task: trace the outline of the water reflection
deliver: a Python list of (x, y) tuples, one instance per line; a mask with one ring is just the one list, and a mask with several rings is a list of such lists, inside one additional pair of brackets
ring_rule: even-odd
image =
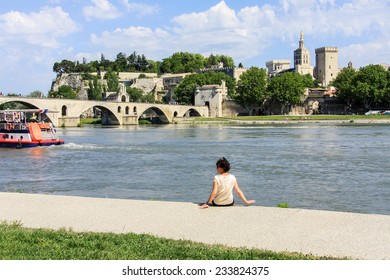
[(43, 147), (35, 147), (27, 149), (28, 153), (30, 154), (33, 159), (42, 159), (43, 157), (44, 152)]

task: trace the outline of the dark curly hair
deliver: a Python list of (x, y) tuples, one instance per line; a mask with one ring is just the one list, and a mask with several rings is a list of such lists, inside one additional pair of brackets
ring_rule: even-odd
[(230, 164), (227, 159), (223, 157), (224, 158), (219, 159), (216, 163), (216, 167), (218, 168), (222, 168), (224, 172), (228, 172), (230, 169)]

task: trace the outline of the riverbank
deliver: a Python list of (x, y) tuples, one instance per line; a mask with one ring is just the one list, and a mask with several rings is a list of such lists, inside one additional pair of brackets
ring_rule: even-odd
[(278, 124), (301, 123), (345, 123), (368, 124), (390, 124), (390, 116), (386, 115), (372, 115), (368, 116), (362, 115), (318, 115), (298, 116), (277, 115), (273, 116), (246, 116), (213, 118), (191, 118), (175, 119), (174, 123), (185, 124), (198, 124), (209, 123), (232, 124)]
[(375, 215), (296, 209), (286, 209), (260, 206), (219, 208), (212, 207), (205, 210), (199, 209), (196, 203), (128, 200), (30, 194), (0, 193), (0, 221), (18, 221), (26, 228), (71, 229), (76, 232), (147, 233), (156, 236), (180, 240), (189, 240), (209, 244), (220, 244), (233, 247), (242, 247), (263, 249), (278, 252), (297, 252), (319, 256), (330, 256), (338, 258), (367, 259), (390, 259), (390, 215)]

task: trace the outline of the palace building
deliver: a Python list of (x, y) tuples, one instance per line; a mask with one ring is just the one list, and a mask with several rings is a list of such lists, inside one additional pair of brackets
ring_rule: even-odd
[(328, 86), (337, 76), (340, 70), (338, 64), (338, 47), (323, 47), (315, 49), (315, 69), (310, 64), (310, 50), (304, 47), (304, 37), (303, 32), (300, 32), (299, 48), (294, 51), (294, 67), (290, 68), (290, 60), (271, 60), (266, 62), (266, 68), (270, 77), (282, 74), (286, 72), (296, 72), (302, 75), (310, 74), (314, 78), (318, 80), (321, 85)]
[(338, 47), (323, 47), (315, 49), (316, 58), (315, 77), (323, 86), (327, 86), (335, 79), (339, 72), (338, 61)]

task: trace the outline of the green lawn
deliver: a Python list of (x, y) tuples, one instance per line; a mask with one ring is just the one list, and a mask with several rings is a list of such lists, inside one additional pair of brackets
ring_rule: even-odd
[(294, 253), (277, 253), (268, 251), (240, 248), (233, 248), (217, 245), (208, 245), (187, 241), (166, 239), (144, 234), (82, 233), (78, 233), (67, 230), (27, 229), (16, 223), (11, 224), (3, 222), (0, 225), (0, 259), (5, 260), (46, 260), (50, 259), (61, 260), (149, 260), (239, 260), (291, 260), (334, 259), (330, 257), (319, 258), (309, 255)]
[(101, 124), (101, 119), (99, 118), (80, 118), (80, 126), (88, 124)]

